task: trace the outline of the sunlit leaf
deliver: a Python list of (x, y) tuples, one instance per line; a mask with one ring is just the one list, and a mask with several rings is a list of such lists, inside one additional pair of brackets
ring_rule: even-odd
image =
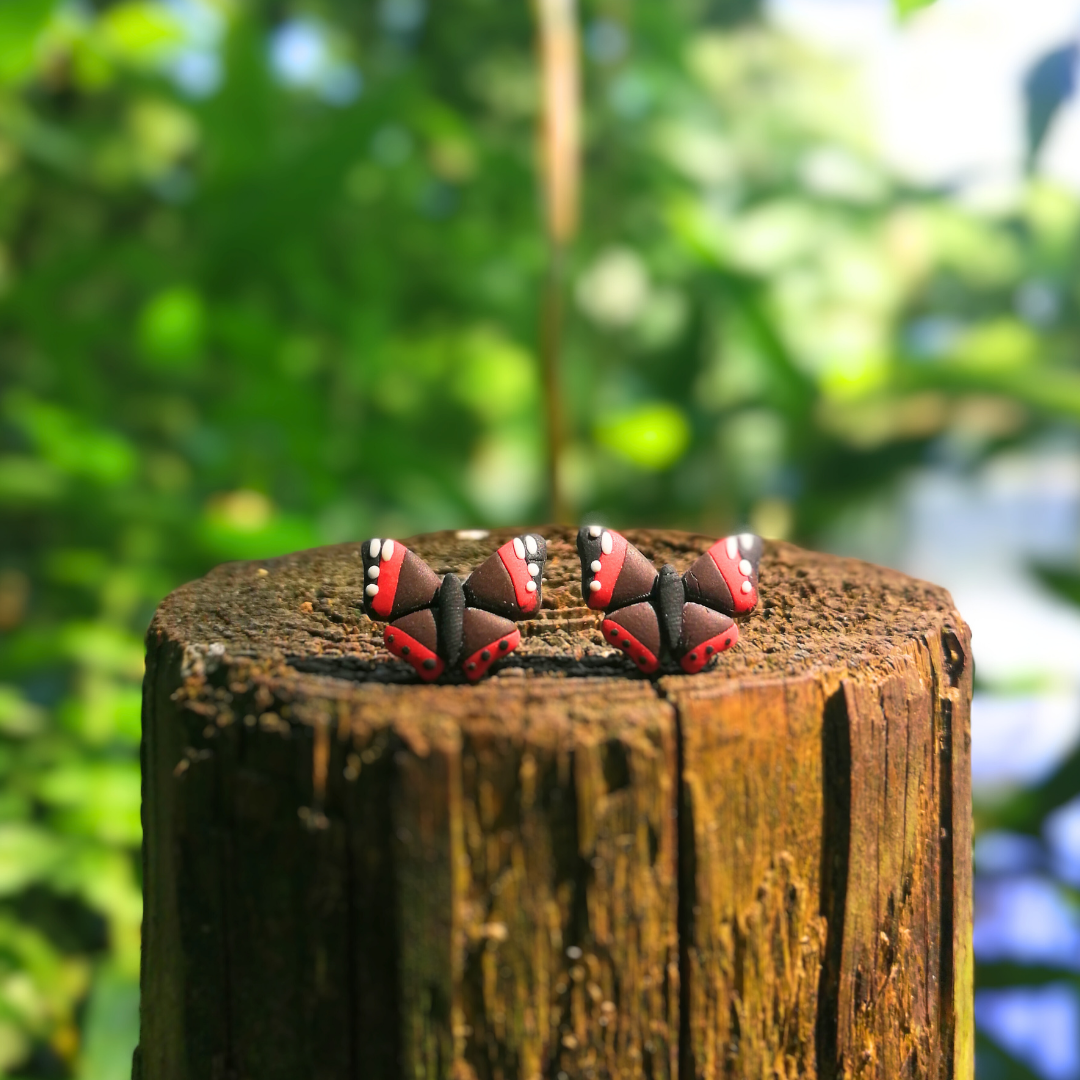
[(670, 467), (682, 457), (689, 445), (691, 432), (687, 416), (673, 404), (657, 402), (642, 405), (610, 417), (600, 422), (596, 429), (596, 440), (613, 453), (640, 468), (652, 471), (659, 471)]
[(16, 81), (24, 77), (33, 69), (39, 37), (45, 28), (56, 5), (56, 0), (5, 0), (0, 5), (0, 83)]
[(139, 318), (137, 331), (140, 349), (149, 364), (165, 369), (182, 370), (191, 368), (200, 362), (205, 323), (204, 307), (200, 295), (190, 287), (176, 286), (159, 292), (144, 306)]
[(141, 639), (134, 634), (102, 622), (73, 622), (67, 624), (57, 638), (57, 645), (63, 655), (91, 669), (105, 673), (141, 678), (143, 667), (143, 645)]
[(491, 328), (477, 331), (465, 336), (456, 350), (460, 355), (456, 360), (452, 386), (457, 397), (491, 424), (526, 412), (534, 412), (538, 404), (538, 379), (535, 361), (522, 347)]
[(63, 857), (64, 847), (60, 840), (51, 832), (39, 826), (12, 822), (0, 824), (0, 896), (10, 896), (32, 883), (46, 879)]
[(176, 16), (165, 4), (144, 0), (128, 0), (107, 8), (100, 19), (100, 30), (103, 38), (118, 57), (136, 64), (154, 64), (184, 41), (183, 29)]
[(11, 422), (25, 432), (47, 462), (57, 469), (70, 475), (88, 478), (106, 485), (116, 485), (128, 479), (137, 467), (137, 457), (130, 443), (116, 431), (96, 425), (70, 409), (25, 393), (13, 392), (4, 399), (4, 411)]
[(894, 0), (894, 5), (897, 12), (902, 18), (906, 18), (917, 11), (930, 6), (936, 1), (934, 0)]
[(44, 803), (61, 811), (58, 820), (61, 828), (67, 833), (91, 837), (109, 843), (137, 845), (141, 837), (140, 811), (141, 803), (141, 782), (138, 764), (133, 761), (119, 762), (74, 762), (43, 773), (34, 786), (35, 793)]
[(40, 733), (44, 729), (46, 721), (45, 711), (27, 700), (15, 687), (0, 684), (0, 733), (10, 736), (23, 738)]

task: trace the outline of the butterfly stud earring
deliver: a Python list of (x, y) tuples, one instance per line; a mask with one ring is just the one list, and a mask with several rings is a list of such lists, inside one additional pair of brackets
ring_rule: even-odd
[(670, 564), (658, 569), (618, 532), (593, 525), (580, 529), (577, 545), (582, 567), (582, 592), (589, 607), (607, 613), (601, 628), (605, 641), (622, 648), (644, 674), (657, 671), (665, 654), (678, 662), (683, 670), (691, 675), (700, 671), (719, 653), (731, 647), (738, 641), (738, 628), (733, 617), (751, 612), (758, 600), (758, 568), (763, 547), (760, 537), (747, 533), (719, 540), (681, 576)]
[(520, 644), (520, 632), (513, 623), (539, 611), (546, 544), (541, 536), (529, 533), (504, 544), (462, 582), (453, 572), (440, 578), (424, 560), (394, 539), (371, 539), (361, 544), (364, 572), (364, 612), (374, 619), (390, 621), (384, 632), (384, 642), (391, 653), (411, 664), (423, 680), (430, 682), (459, 665), (470, 682), (481, 678), (497, 658), (508, 655)]

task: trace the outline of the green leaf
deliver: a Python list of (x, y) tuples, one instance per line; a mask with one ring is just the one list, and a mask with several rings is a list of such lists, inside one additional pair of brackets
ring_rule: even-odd
[(85, 1080), (130, 1080), (132, 1055), (139, 1037), (139, 979), (125, 976), (108, 966), (103, 966), (96, 975), (88, 1006), (80, 1076)]
[(196, 291), (188, 287), (178, 286), (158, 292), (146, 305), (140, 315), (137, 331), (140, 349), (149, 365), (163, 369), (182, 370), (196, 367), (200, 360), (205, 326), (205, 315), (202, 299)]
[(681, 458), (689, 445), (691, 432), (687, 416), (677, 407), (669, 403), (657, 402), (642, 405), (612, 416), (600, 422), (596, 428), (596, 438), (599, 443), (618, 456), (644, 470), (659, 471), (669, 468)]
[(1080, 991), (1080, 977), (1074, 969), (1042, 964), (1023, 964), (1011, 961), (976, 962), (975, 971), (975, 981), (977, 989), (998, 989), (1025, 986), (1037, 986), (1049, 983), (1069, 983)]
[(50, 18), (55, 5), (55, 0), (5, 0), (0, 5), (0, 83), (19, 81), (31, 72), (35, 63), (38, 41)]
[(976, 1036), (976, 1049), (978, 1057), (980, 1078), (985, 1074), (989, 1080), (1043, 1080), (1041, 1074), (1032, 1069), (1009, 1053), (980, 1029)]
[(58, 822), (65, 833), (90, 837), (109, 843), (136, 845), (141, 839), (140, 807), (141, 803), (141, 784), (138, 762), (88, 762), (75, 761), (43, 774), (35, 785), (35, 792), (41, 800), (59, 811)]
[(936, 1), (934, 0), (894, 0), (894, 4), (898, 15), (902, 18), (908, 17), (917, 11), (930, 6)]
[(74, 410), (20, 391), (13, 391), (4, 398), (4, 411), (13, 424), (22, 429), (46, 461), (61, 472), (90, 479), (109, 486), (120, 484), (129, 479), (137, 468), (138, 458), (133, 446), (117, 432), (90, 422)]
[(144, 665), (144, 652), (141, 640), (135, 635), (118, 629), (104, 622), (71, 622), (58, 634), (56, 643), (61, 653), (92, 671), (129, 677), (133, 679), (141, 678)]
[(1051, 812), (1080, 796), (1080, 748), (1076, 748), (1041, 782), (1016, 792), (1002, 803), (980, 808), (979, 815), (980, 827), (984, 829), (1003, 829), (1038, 835), (1045, 819)]
[(46, 719), (44, 710), (25, 699), (16, 687), (0, 684), (0, 732), (10, 737), (24, 738), (42, 732), (45, 727)]
[(0, 503), (15, 504), (49, 502), (59, 497), (64, 487), (64, 478), (51, 464), (26, 455), (2, 455), (0, 459)]
[(1036, 575), (1042, 583), (1058, 596), (1080, 607), (1080, 571), (1040, 565), (1033, 566)]
[(184, 32), (177, 18), (165, 4), (138, 0), (129, 0), (109, 7), (100, 17), (99, 28), (103, 39), (111, 51), (120, 58), (138, 66), (155, 64), (184, 41)]
[(46, 879), (58, 864), (63, 854), (63, 846), (57, 837), (49, 831), (38, 826), (20, 823), (0, 824), (0, 896), (10, 896), (20, 891), (32, 883)]

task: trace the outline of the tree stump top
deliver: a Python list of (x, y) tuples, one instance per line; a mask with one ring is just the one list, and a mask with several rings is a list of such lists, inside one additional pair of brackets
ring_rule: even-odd
[[(159, 607), (150, 634), (182, 645), (197, 668), (199, 655), (257, 662), (268, 670), (303, 680), (305, 675), (334, 676), (359, 684), (413, 684), (419, 681), (408, 666), (390, 656), (382, 642), (383, 623), (371, 621), (361, 610), (364, 582), (359, 543), (346, 543), (259, 561), (228, 563), (177, 590)], [(669, 675), (665, 679), (695, 686), (731, 679), (765, 679), (835, 671), (876, 671), (898, 648), (956, 616), (947, 590), (862, 561), (810, 552), (781, 541), (768, 541), (761, 562), (759, 607), (740, 623), (740, 642), (699, 676)], [(548, 541), (541, 616), (520, 624), (523, 641), (515, 653), (499, 663), (485, 684), (509, 692), (516, 679), (584, 677), (648, 681), (599, 636), (602, 614), (585, 607), (580, 588), (580, 568), (573, 527), (537, 528)], [(519, 530), (501, 529), (483, 535), (445, 531), (404, 540), (439, 573), (453, 572), (464, 576)], [(716, 538), (670, 530), (626, 530), (625, 536), (658, 565), (668, 561), (683, 572)], [(466, 681), (460, 674), (445, 681)]]
[[(600, 636), (601, 614), (584, 606), (573, 528), (549, 526), (542, 612), (521, 626), (522, 644), (477, 685), (426, 685), (382, 647), (383, 625), (362, 614), (363, 565), (358, 542), (218, 568), (165, 599), (150, 628), (144, 702), (144, 969), (138, 1080), (402, 1080), (531, 1080), (560, 1075), (599, 1080), (969, 1080), (973, 1072), (969, 633), (945, 590), (877, 566), (767, 542), (760, 567), (760, 606), (740, 624), (740, 642), (700, 675), (644, 676)], [(466, 575), (514, 532), (441, 533), (404, 541), (437, 571)], [(685, 570), (714, 538), (674, 531), (632, 530), (625, 535), (651, 559)]]

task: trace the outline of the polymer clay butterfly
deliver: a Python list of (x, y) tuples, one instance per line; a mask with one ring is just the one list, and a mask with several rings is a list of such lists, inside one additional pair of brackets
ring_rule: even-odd
[(757, 603), (758, 567), (763, 547), (761, 539), (750, 533), (719, 540), (681, 576), (670, 564), (658, 569), (619, 533), (595, 525), (581, 528), (577, 542), (582, 568), (582, 592), (589, 607), (607, 613), (601, 628), (605, 640), (623, 649), (644, 673), (656, 672), (665, 654), (678, 661), (683, 670), (692, 674), (701, 671), (715, 655), (735, 645), (739, 632), (733, 617), (750, 612)]
[(447, 668), (461, 667), (469, 681), (479, 680), (498, 657), (507, 655), (520, 644), (520, 633), (513, 623), (539, 611), (546, 544), (542, 537), (529, 533), (505, 543), (462, 582), (453, 572), (440, 578), (424, 561), (395, 539), (370, 539), (361, 545), (365, 579), (364, 610), (372, 619), (391, 620), (383, 634), (388, 651), (411, 664), (424, 681), (436, 680)]

